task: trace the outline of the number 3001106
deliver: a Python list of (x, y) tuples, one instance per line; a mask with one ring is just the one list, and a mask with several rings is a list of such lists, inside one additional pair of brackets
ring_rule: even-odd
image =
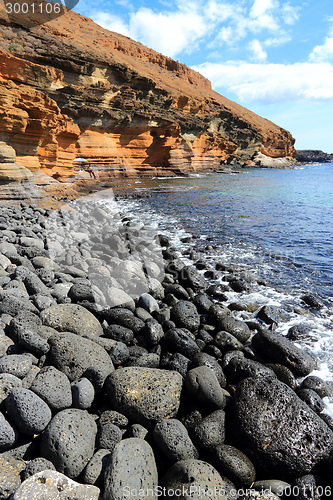
[(5, 4), (6, 8), (6, 13), (9, 14), (57, 14), (61, 13), (61, 5), (58, 3), (49, 2), (31, 3), (27, 3), (9, 2)]

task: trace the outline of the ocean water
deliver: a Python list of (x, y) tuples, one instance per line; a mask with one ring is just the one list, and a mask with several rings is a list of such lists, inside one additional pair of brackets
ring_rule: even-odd
[[(202, 255), (213, 267), (217, 261), (237, 267), (238, 274), (253, 277), (256, 283), (250, 293), (238, 294), (227, 292), (229, 302), (239, 301), (247, 306), (248, 311), (237, 313), (241, 319), (250, 319), (263, 304), (279, 305), (286, 314), (276, 330), (285, 335), (290, 326), (301, 323), (311, 327), (311, 340), (302, 341), (297, 344), (317, 356), (318, 368), (314, 373), (333, 384), (333, 201), (333, 164), (318, 164), (299, 167), (289, 170), (267, 169), (243, 169), (237, 173), (215, 173), (194, 175), (186, 178), (156, 178), (149, 181), (136, 181), (134, 189), (138, 192), (149, 191), (150, 197), (137, 200), (128, 200), (104, 202), (117, 210), (155, 228), (156, 232), (162, 232), (171, 237), (176, 247), (186, 249), (194, 245), (203, 249), (209, 244), (215, 249)], [(313, 293), (325, 306), (319, 311), (309, 310), (299, 298), (304, 293)], [(333, 416), (333, 399), (326, 401), (326, 411)], [(195, 236), (192, 243), (182, 243), (181, 238), (190, 235)]]

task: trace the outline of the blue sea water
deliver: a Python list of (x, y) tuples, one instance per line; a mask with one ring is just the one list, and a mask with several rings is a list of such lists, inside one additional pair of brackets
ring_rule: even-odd
[(229, 174), (218, 173), (189, 178), (165, 179), (154, 179), (149, 188), (152, 197), (144, 202), (156, 211), (177, 220), (180, 226), (198, 235), (205, 235), (213, 239), (213, 243), (218, 244), (236, 264), (252, 266), (252, 270), (265, 275), (270, 274), (271, 282), (290, 290), (312, 291), (326, 299), (333, 296), (333, 164), (317, 164), (288, 170), (270, 169), (251, 169)]
[[(169, 235), (177, 247), (185, 249), (192, 243), (181, 243), (182, 237), (189, 234), (195, 237), (192, 244), (203, 249), (209, 244), (214, 247), (214, 251), (203, 253), (203, 257), (213, 266), (217, 261), (232, 265), (238, 273), (253, 278), (255, 285), (250, 293), (239, 294), (227, 292), (229, 302), (241, 302), (247, 307), (247, 311), (237, 313), (240, 319), (250, 319), (263, 304), (277, 305), (287, 314), (278, 326), (277, 332), (285, 335), (290, 327), (300, 323), (310, 327), (312, 338), (298, 343), (317, 357), (318, 369), (313, 373), (331, 382), (333, 388), (333, 273), (332, 269), (333, 245), (333, 164), (317, 164), (298, 167), (289, 170), (269, 169), (243, 169), (238, 172), (198, 174), (185, 178), (156, 178), (149, 181), (137, 181), (134, 188), (138, 192), (149, 192), (150, 197), (137, 200), (123, 200), (117, 204), (120, 211)], [(313, 293), (323, 302), (324, 307), (318, 311), (309, 310), (300, 298), (305, 293)], [(333, 398), (326, 401), (326, 410), (333, 418)]]

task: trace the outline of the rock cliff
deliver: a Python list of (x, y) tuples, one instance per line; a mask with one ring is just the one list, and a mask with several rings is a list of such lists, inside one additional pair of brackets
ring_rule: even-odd
[(63, 182), (75, 178), (73, 159), (77, 156), (84, 157), (94, 164), (100, 180), (107, 180), (116, 176), (149, 176), (159, 174), (183, 173), (215, 168), (234, 159), (247, 162), (258, 152), (273, 158), (295, 156), (294, 141), (289, 132), (214, 92), (209, 81), (189, 68), (123, 36), (108, 31), (96, 25), (93, 21), (71, 11), (43, 25), (31, 26), (27, 17), (17, 16), (9, 21), (1, 4), (0, 10), (0, 140), (14, 148), (17, 162), (33, 173), (40, 171)]
[(297, 155), (296, 159), (298, 162), (307, 163), (319, 162), (320, 163), (333, 163), (333, 152), (332, 154), (326, 153), (320, 150), (299, 150), (298, 152), (297, 150)]

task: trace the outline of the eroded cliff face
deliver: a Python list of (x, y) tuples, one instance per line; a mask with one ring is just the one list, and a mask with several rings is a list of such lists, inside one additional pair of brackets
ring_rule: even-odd
[(95, 165), (100, 179), (105, 180), (117, 176), (171, 174), (216, 168), (235, 158), (245, 161), (251, 159), (257, 151), (271, 157), (295, 156), (294, 140), (288, 132), (212, 91), (210, 82), (194, 71), (125, 37), (103, 29), (90, 20), (70, 11), (57, 19), (38, 27), (30, 27), (25, 19), (18, 16), (10, 26), (2, 5), (0, 11), (0, 139), (14, 148), (17, 162), (33, 172), (41, 171), (61, 181), (73, 178), (73, 159), (77, 156), (86, 158)]

